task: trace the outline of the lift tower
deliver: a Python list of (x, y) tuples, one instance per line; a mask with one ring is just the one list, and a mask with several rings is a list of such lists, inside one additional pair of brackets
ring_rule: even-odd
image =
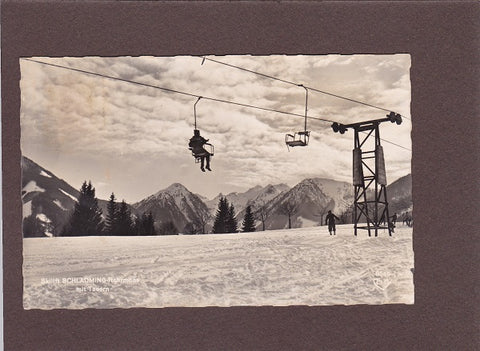
[[(354, 139), (353, 164), (354, 205), (353, 209), (354, 229), (354, 234), (356, 237), (358, 228), (367, 230), (370, 237), (373, 229), (377, 237), (379, 229), (387, 229), (391, 237), (393, 230), (393, 225), (390, 220), (387, 197), (386, 187), (387, 183), (383, 150), (381, 143), (379, 127), (380, 123), (389, 121), (398, 125), (402, 124), (402, 116), (391, 111), (385, 118), (350, 124), (340, 124), (335, 121), (332, 125), (333, 131), (344, 134), (348, 128), (353, 128), (355, 132)], [(363, 218), (365, 224), (358, 225)]]

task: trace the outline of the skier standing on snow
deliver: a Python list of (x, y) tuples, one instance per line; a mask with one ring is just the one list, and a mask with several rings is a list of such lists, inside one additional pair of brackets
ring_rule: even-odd
[(391, 217), (393, 225), (396, 225), (397, 218), (398, 218), (396, 213), (393, 213), (395, 214)]
[(391, 232), (394, 232), (394, 230), (396, 227), (397, 214), (395, 212), (394, 214), (391, 218), (390, 216), (390, 220), (388, 224), (389, 228)]
[(336, 235), (335, 220), (335, 219), (340, 220), (340, 219), (329, 210), (327, 215), (326, 218), (326, 222), (324, 223), (328, 224), (328, 229), (331, 236), (333, 231), (333, 235)]
[(404, 215), (403, 223), (410, 227), (411, 227), (412, 218), (408, 212)]

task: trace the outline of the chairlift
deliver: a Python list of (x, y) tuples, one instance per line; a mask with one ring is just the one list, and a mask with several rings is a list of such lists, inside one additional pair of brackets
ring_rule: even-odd
[(310, 132), (308, 131), (299, 131), (292, 134), (286, 134), (285, 137), (285, 142), (288, 148), (289, 147), (302, 146), (306, 146), (308, 145)]
[[(200, 163), (202, 158), (208, 155), (210, 156), (214, 156), (214, 145), (207, 143), (209, 139), (206, 139), (207, 142), (203, 143), (202, 142), (201, 151), (198, 147), (196, 151), (190, 145), (188, 149), (192, 152), (192, 155), (195, 159), (195, 163)], [(196, 105), (200, 100), (202, 98), (200, 95), (194, 105), (194, 137), (200, 137), (205, 140), (203, 137), (200, 136), (200, 131), (197, 127), (196, 118)]]
[[(202, 152), (203, 153), (195, 153), (192, 147), (187, 148), (192, 152), (192, 155), (195, 159), (195, 163), (199, 163), (201, 162), (201, 158), (205, 156), (206, 154)], [(214, 156), (214, 145), (213, 145), (209, 143), (205, 143), (203, 147), (210, 156)], [(195, 136), (195, 131), (197, 130), (194, 130), (194, 134)]]
[(307, 122), (308, 100), (308, 89), (304, 86), (302, 84), (298, 85), (302, 87), (306, 90), (305, 112), (304, 130), (292, 133), (289, 133), (285, 135), (285, 142), (287, 146), (287, 148), (291, 147), (300, 146), (307, 146), (309, 142), (310, 132), (311, 131), (307, 131)]

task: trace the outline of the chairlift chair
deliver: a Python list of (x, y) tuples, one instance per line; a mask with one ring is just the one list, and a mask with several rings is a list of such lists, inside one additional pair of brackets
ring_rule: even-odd
[(308, 89), (300, 83), (299, 87), (300, 86), (304, 88), (306, 92), (305, 109), (305, 114), (304, 129), (303, 131), (299, 131), (292, 134), (286, 134), (285, 137), (285, 142), (287, 146), (287, 148), (291, 147), (302, 146), (307, 146), (309, 141), (310, 131), (307, 131), (307, 122), (308, 100)]
[[(206, 156), (205, 152), (209, 154), (210, 156), (214, 156), (214, 146), (208, 143), (203, 145), (203, 149), (206, 150), (200, 153), (196, 153), (194, 152), (192, 147), (188, 147), (188, 148), (192, 153), (192, 155), (195, 159), (195, 163), (200, 163), (203, 156)], [(196, 104), (199, 102), (202, 97), (200, 95), (194, 105), (194, 136), (196, 133), (200, 134), (199, 128), (198, 130), (197, 128)]]
[(288, 147), (303, 146), (307, 146), (309, 141), (310, 131), (299, 131), (292, 134), (286, 134), (285, 137), (285, 142), (287, 146)]
[[(192, 155), (195, 159), (195, 163), (200, 163), (201, 161), (201, 157), (205, 155), (203, 154), (197, 154), (193, 151), (191, 147), (187, 148), (192, 152)], [(210, 144), (205, 144), (204, 147), (210, 156), (214, 156), (214, 145)]]

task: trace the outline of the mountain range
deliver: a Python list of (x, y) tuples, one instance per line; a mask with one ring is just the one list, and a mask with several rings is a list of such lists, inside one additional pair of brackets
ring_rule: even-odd
[[(289, 218), (291, 227), (304, 227), (320, 225), (324, 220), (327, 211), (331, 210), (339, 216), (350, 207), (353, 200), (353, 187), (350, 183), (321, 178), (308, 178), (291, 187), (285, 184), (279, 184), (263, 186), (256, 186), (244, 192), (233, 192), (225, 195), (221, 194), (210, 200), (193, 193), (180, 183), (175, 183), (136, 203), (128, 205), (133, 216), (140, 216), (145, 213), (152, 213), (156, 227), (170, 220), (181, 233), (194, 226), (202, 228), (203, 233), (211, 230), (220, 197), (226, 197), (229, 203), (234, 205), (237, 220), (240, 228), (246, 207), (250, 205), (257, 221), (257, 230), (266, 229), (279, 229), (288, 227)], [(46, 169), (27, 158), (22, 157), (22, 192), (24, 227), (24, 236), (57, 236), (67, 222), (79, 195), (79, 191)], [(399, 179), (387, 187), (389, 198), (390, 213), (400, 214), (412, 210), (411, 185), (411, 174)], [(105, 215), (108, 201), (98, 200), (99, 206)]]
[[(23, 156), (21, 161), (22, 171), (22, 195), (24, 226), (24, 235), (25, 229), (30, 230), (29, 222), (35, 221), (35, 232), (28, 236), (56, 236), (60, 234), (61, 230), (67, 222), (73, 209), (79, 195), (79, 191), (66, 182), (28, 158)], [(103, 212), (106, 213), (107, 205), (108, 201), (99, 199), (98, 203)], [(42, 234), (37, 234), (40, 230)]]
[(145, 213), (152, 213), (156, 223), (163, 223), (168, 221), (172, 221), (178, 230), (183, 231), (186, 225), (190, 223), (200, 226), (208, 224), (211, 220), (211, 211), (198, 195), (192, 193), (180, 183), (174, 183), (165, 189), (161, 190), (155, 194), (150, 196), (139, 202), (132, 205), (134, 212), (138, 214)]

